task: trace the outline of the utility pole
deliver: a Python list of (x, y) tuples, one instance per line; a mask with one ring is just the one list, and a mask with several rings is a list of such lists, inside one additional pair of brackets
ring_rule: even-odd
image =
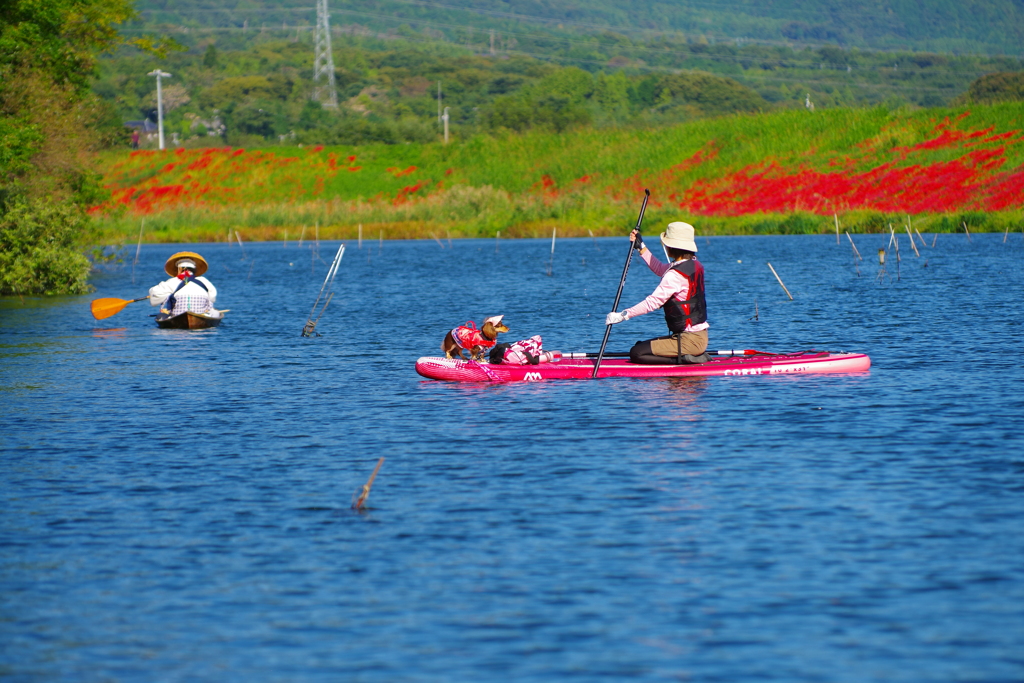
[(156, 69), (147, 75), (156, 77), (157, 91), (158, 117), (158, 141), (160, 150), (165, 150), (163, 121), (162, 94), (161, 79), (164, 77), (171, 77), (171, 74)]
[(444, 144), (448, 144), (449, 138), (449, 107), (445, 107), (442, 117), (444, 128)]
[(333, 59), (330, 40), (329, 15), (327, 5), (327, 0), (317, 0), (317, 22), (315, 33), (314, 86), (312, 99), (322, 103), (323, 108), (338, 108)]

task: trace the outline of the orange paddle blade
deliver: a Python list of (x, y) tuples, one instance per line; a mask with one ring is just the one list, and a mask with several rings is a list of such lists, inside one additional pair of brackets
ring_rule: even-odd
[(149, 297), (143, 297), (139, 299), (127, 300), (116, 298), (102, 298), (91, 301), (91, 311), (95, 319), (100, 320), (113, 316), (129, 304)]

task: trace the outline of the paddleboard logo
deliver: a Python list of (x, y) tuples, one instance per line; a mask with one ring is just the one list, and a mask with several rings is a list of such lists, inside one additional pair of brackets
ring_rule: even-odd
[(766, 368), (744, 368), (740, 369), (726, 369), (723, 374), (728, 376), (731, 375), (739, 376), (748, 375), (753, 375), (768, 374), (770, 371)]
[(541, 373), (537, 372), (529, 372), (524, 374), (524, 381), (539, 381), (543, 379)]

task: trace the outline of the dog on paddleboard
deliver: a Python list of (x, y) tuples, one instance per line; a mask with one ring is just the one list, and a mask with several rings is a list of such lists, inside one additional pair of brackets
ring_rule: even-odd
[(441, 348), (447, 358), (458, 358), (466, 361), (463, 351), (468, 351), (470, 355), (470, 360), (483, 360), (483, 349), (489, 349), (495, 346), (498, 334), (508, 332), (509, 328), (501, 322), (503, 315), (486, 318), (478, 330), (472, 320), (465, 325), (457, 327), (448, 332), (442, 343)]

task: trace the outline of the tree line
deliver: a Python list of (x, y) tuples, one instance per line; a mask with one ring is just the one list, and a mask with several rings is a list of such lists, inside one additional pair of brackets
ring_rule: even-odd
[[(333, 112), (312, 101), (312, 33), (268, 31), (241, 46), (212, 33), (159, 63), (175, 76), (165, 84), (164, 101), (167, 129), (182, 144), (262, 144), (276, 141), (325, 144), (434, 140), (438, 134), (438, 83), (441, 107), (449, 107), (453, 131), (460, 137), (536, 127), (558, 131), (576, 125), (617, 126), (658, 126), (712, 116), (781, 108), (948, 105), (964, 94), (973, 80), (987, 73), (1019, 71), (1023, 63), (1014, 58), (843, 50), (834, 46), (800, 50), (762, 45), (711, 44), (699, 39), (672, 43), (661, 40), (640, 44), (607, 36), (592, 37), (586, 60), (574, 55), (579, 45), (554, 46), (545, 59), (512, 51), (476, 52), (461, 45), (429, 39), (407, 26), (392, 36), (336, 27), (333, 54), (340, 107)], [(155, 117), (155, 84), (146, 74), (158, 64), (151, 56), (126, 50), (102, 60), (93, 90), (125, 119)]]

